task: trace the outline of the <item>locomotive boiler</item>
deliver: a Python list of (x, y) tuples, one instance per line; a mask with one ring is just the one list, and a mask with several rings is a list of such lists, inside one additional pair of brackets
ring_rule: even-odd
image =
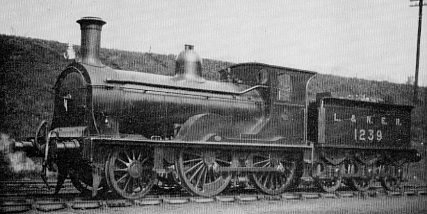
[(99, 57), (101, 30), (105, 23), (101, 18), (85, 17), (77, 21), (81, 27), (81, 58), (62, 70), (55, 85), (54, 115), (51, 124), (42, 121), (32, 142), (21, 142), (21, 144), (35, 147), (44, 160), (44, 169), (52, 170), (55, 164), (58, 169), (57, 193), (66, 178), (70, 178), (75, 187), (84, 193), (98, 194), (107, 191), (114, 191), (125, 198), (133, 199), (143, 197), (161, 179), (168, 178), (193, 194), (206, 197), (217, 195), (230, 185), (232, 180), (243, 178), (265, 194), (279, 194), (298, 185), (302, 177), (310, 177), (325, 191), (335, 191), (342, 182), (358, 190), (366, 190), (374, 179), (380, 179), (386, 189), (398, 188), (404, 180), (403, 166), (418, 159), (416, 151), (410, 147), (410, 114), (412, 107), (347, 100), (319, 96), (316, 102), (309, 103), (307, 93), (308, 84), (315, 72), (258, 63), (240, 63), (219, 71), (221, 81), (209, 81), (202, 77), (202, 60), (195, 52), (193, 46), (189, 45), (177, 56), (174, 76), (168, 76), (113, 69), (102, 64)]

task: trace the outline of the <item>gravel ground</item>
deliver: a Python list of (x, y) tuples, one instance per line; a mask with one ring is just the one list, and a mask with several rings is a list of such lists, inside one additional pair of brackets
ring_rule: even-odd
[[(118, 208), (110, 208), (86, 210), (74, 210), (70, 208), (50, 213), (61, 214), (106, 214), (129, 213), (139, 214), (144, 213), (151, 213), (164, 214), (168, 213), (181, 214), (193, 213), (212, 214), (225, 214), (229, 213), (234, 214), (277, 214), (281, 213), (302, 214), (316, 213), (323, 214), (344, 214), (362, 213), (385, 214), (405, 214), (409, 213), (420, 214), (427, 214), (427, 196), (411, 196), (405, 197), (399, 196), (389, 197), (385, 197), (370, 198), (366, 199), (358, 198), (326, 199), (315, 199), (303, 201), (298, 200), (292, 201), (261, 201), (241, 203), (243, 202), (223, 203), (219, 202), (202, 204), (196, 203), (190, 203), (177, 205), (171, 204), (166, 204), (140, 207), (138, 206)], [(26, 213), (43, 213), (45, 212), (30, 211)]]

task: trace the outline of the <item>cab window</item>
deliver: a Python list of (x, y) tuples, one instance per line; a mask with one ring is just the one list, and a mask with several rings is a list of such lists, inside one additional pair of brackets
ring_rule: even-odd
[(291, 101), (292, 87), (292, 80), (291, 75), (285, 74), (279, 74), (278, 77), (278, 89), (277, 98), (278, 100), (290, 102)]

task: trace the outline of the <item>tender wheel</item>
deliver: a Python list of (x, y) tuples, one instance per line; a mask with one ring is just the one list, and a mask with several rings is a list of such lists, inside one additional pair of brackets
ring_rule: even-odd
[(297, 165), (297, 161), (286, 160), (284, 157), (280, 157), (275, 154), (254, 154), (253, 157), (253, 162), (252, 167), (262, 167), (260, 168), (273, 167), (279, 171), (275, 172), (257, 172), (250, 175), (253, 182), (256, 187), (264, 193), (272, 195), (281, 194), (295, 182), (294, 178), (296, 175)]
[(398, 175), (401, 173), (401, 169), (398, 167), (386, 166), (385, 169), (385, 173), (388, 173), (389, 175), (382, 177), (380, 179), (381, 186), (387, 191), (397, 191), (401, 190), (402, 186), (402, 181)]
[(154, 165), (152, 151), (148, 151), (135, 149), (117, 149), (112, 153), (107, 162), (109, 183), (119, 195), (127, 199), (137, 199), (142, 197), (147, 194), (156, 182), (156, 175), (153, 169)]
[(315, 177), (315, 181), (317, 186), (326, 192), (333, 192), (337, 190), (341, 185), (342, 181), (341, 171), (342, 169), (341, 165), (335, 166), (329, 165), (319, 164), (317, 165), (318, 169), (317, 170), (323, 174), (324, 174), (328, 175), (324, 177)]
[[(362, 191), (367, 191), (370, 187), (373, 179), (368, 175), (361, 177), (353, 177), (348, 180), (348, 183), (351, 189), (352, 188), (353, 190)], [(353, 163), (354, 169), (354, 173), (359, 173), (362, 169), (363, 171), (365, 166), (364, 166), (358, 163), (354, 164)]]
[(389, 176), (388, 176), (380, 179), (381, 185), (385, 190), (390, 191), (399, 191), (401, 189), (402, 185), (401, 180), (397, 178)]
[(228, 185), (231, 179), (231, 173), (226, 172), (220, 173), (217, 169), (224, 167), (230, 167), (232, 162), (231, 154), (228, 154), (223, 151), (203, 150), (184, 149), (179, 152), (176, 167), (177, 165), (178, 174), (182, 185), (193, 194), (205, 197), (210, 197), (218, 194), (224, 190)]
[(318, 187), (322, 189), (323, 191), (328, 192), (333, 192), (337, 190), (341, 185), (342, 181), (340, 178), (319, 178), (315, 180)]
[(370, 178), (352, 178), (349, 180), (349, 184), (352, 189), (359, 191), (366, 191), (370, 188), (372, 181), (372, 179)]

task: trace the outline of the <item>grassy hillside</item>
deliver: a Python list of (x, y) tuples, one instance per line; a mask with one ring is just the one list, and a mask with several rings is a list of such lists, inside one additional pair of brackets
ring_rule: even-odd
[[(67, 44), (52, 41), (3, 35), (0, 35), (0, 114), (1, 118), (0, 127), (0, 132), (9, 134), (13, 137), (33, 135), (34, 130), (41, 120), (50, 120), (53, 112), (53, 101), (52, 88), (58, 75), (65, 66), (71, 62), (62, 57), (67, 48)], [(356, 96), (363, 96), (393, 101), (400, 104), (411, 104), (412, 88), (408, 85), (349, 78), (319, 74), (310, 82), (309, 91), (310, 100), (314, 100), (316, 93), (327, 91), (333, 92), (334, 96), (343, 97)], [(101, 49), (101, 60), (107, 65), (116, 69), (131, 70), (168, 75), (173, 75), (176, 55), (162, 55), (151, 53), (143, 53), (106, 49)], [(421, 130), (427, 130), (426, 125), (427, 110), (426, 103), (427, 89), (423, 87), (420, 95), (421, 101), (415, 109), (413, 115), (413, 134), (416, 139), (421, 138)], [(232, 63), (213, 60), (203, 59), (204, 78), (211, 80), (217, 80), (219, 76), (216, 71), (231, 65)], [(74, 50), (80, 50), (77, 45)]]

